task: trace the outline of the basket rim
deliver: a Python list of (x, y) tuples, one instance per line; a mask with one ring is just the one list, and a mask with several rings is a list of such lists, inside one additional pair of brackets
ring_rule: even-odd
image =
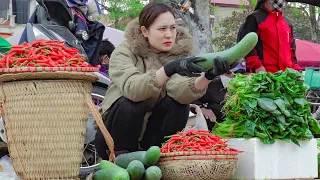
[(8, 82), (17, 81), (36, 80), (83, 80), (93, 82), (97, 80), (98, 78), (95, 74), (94, 72), (81, 72), (61, 71), (58, 71), (54, 72), (26, 72), (10, 73), (0, 74), (0, 82)]
[(12, 73), (27, 72), (55, 72), (59, 71), (70, 72), (94, 72), (99, 71), (100, 66), (94, 67), (76, 67), (66, 66), (64, 67), (26, 67), (8, 68), (0, 68), (0, 74)]
[(161, 153), (160, 157), (168, 157), (185, 156), (202, 155), (204, 156), (209, 155), (237, 155), (243, 152), (239, 151), (241, 152), (233, 152), (217, 151), (180, 151), (178, 152), (162, 153)]

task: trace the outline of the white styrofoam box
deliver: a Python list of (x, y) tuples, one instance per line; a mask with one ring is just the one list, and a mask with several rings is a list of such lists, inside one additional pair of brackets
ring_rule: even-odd
[(232, 138), (227, 140), (230, 147), (245, 151), (239, 155), (238, 166), (237, 170), (232, 179), (250, 180), (255, 179), (293, 179), (314, 178), (318, 177), (318, 171), (317, 156), (318, 152), (317, 147), (317, 140), (313, 139), (310, 141), (300, 141), (300, 147), (293, 143), (292, 142), (288, 143), (278, 139), (274, 144), (270, 145), (265, 144), (257, 138), (248, 139), (238, 138)]

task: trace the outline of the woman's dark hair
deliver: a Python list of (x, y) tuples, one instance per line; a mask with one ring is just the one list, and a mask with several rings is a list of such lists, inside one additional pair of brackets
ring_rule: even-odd
[(142, 10), (139, 15), (139, 20), (140, 26), (144, 26), (147, 28), (151, 27), (150, 26), (159, 15), (163, 13), (169, 12), (173, 14), (174, 17), (174, 13), (172, 9), (167, 5), (163, 3), (153, 2), (148, 4), (142, 9)]
[(257, 10), (261, 8), (263, 3), (267, 2), (265, 1), (267, 0), (259, 0), (254, 10)]

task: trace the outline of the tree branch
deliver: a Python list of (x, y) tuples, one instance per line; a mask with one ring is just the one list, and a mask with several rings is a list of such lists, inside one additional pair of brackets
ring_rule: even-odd
[(187, 17), (183, 15), (180, 11), (175, 8), (173, 8), (174, 12), (178, 17), (179, 15), (179, 19), (180, 17), (185, 23), (189, 23), (190, 22), (187, 18)]
[(103, 7), (103, 8), (109, 12), (110, 12), (110, 8), (106, 6), (105, 5), (98, 2), (97, 1), (98, 5), (99, 5)]

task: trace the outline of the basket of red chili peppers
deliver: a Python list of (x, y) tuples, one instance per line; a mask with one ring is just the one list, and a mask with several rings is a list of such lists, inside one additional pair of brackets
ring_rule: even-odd
[(195, 179), (200, 180), (223, 179), (229, 179), (235, 173), (237, 165), (238, 154), (244, 151), (242, 151), (227, 147), (227, 140), (223, 140), (221, 137), (213, 135), (206, 130), (191, 130), (179, 133), (171, 136), (171, 138), (165, 143), (161, 149), (162, 154), (158, 162), (158, 165), (162, 171), (164, 180), (178, 179), (189, 180), (193, 180)]
[(82, 160), (83, 153), (84, 135), (86, 131), (88, 115), (91, 111), (93, 115), (104, 135), (110, 150), (113, 150), (113, 141), (103, 124), (100, 114), (93, 103), (91, 98), (92, 84), (97, 78), (93, 73), (99, 67), (94, 67), (87, 63), (85, 58), (80, 56), (77, 49), (67, 47), (61, 42), (53, 40), (53, 41), (38, 40), (31, 43), (25, 43), (20, 46), (15, 46), (0, 59), (0, 105), (1, 117), (4, 123), (8, 147), (13, 166), (18, 177), (22, 179), (77, 179)]
[[(89, 80), (96, 80), (91, 77), (90, 76), (94, 71), (98, 71), (100, 67), (99, 66), (95, 67), (88, 63), (84, 57), (80, 55), (78, 49), (65, 46), (63, 42), (56, 40), (36, 40), (31, 43), (26, 43), (26, 42), (21, 45), (16, 45), (12, 47), (10, 51), (5, 54), (0, 60), (0, 72), (3, 76), (0, 77), (0, 81), (16, 80), (35, 79), (51, 79), (72, 78), (79, 79), (79, 75), (83, 78), (89, 78)], [(82, 76), (88, 74), (89, 76)]]

